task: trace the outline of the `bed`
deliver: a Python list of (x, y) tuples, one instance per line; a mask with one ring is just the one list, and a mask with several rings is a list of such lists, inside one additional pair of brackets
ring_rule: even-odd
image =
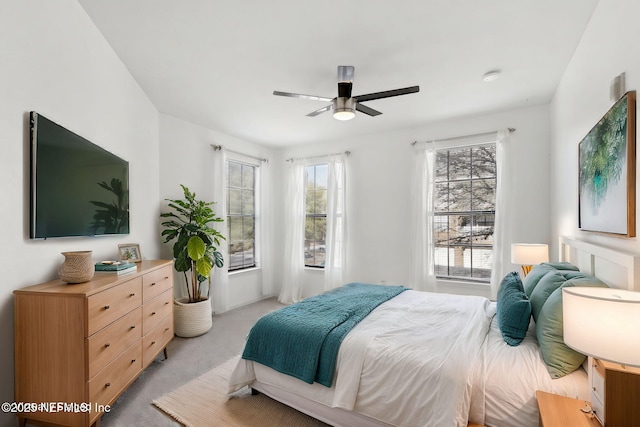
[[(536, 327), (543, 324), (546, 311), (545, 301), (537, 311), (538, 326), (532, 316), (524, 326), (518, 346), (508, 345), (496, 313), (498, 303), (481, 297), (418, 292), (408, 289), (400, 292), (375, 307), (341, 339), (329, 384), (323, 385), (301, 374), (286, 374), (257, 361), (240, 359), (229, 381), (229, 392), (248, 386), (331, 425), (348, 427), (369, 426), (465, 426), (469, 423), (491, 426), (538, 426), (538, 415), (535, 395), (536, 389), (587, 400), (589, 395), (587, 374), (583, 365), (551, 378), (552, 367), (545, 361), (547, 345), (540, 346)], [(621, 251), (562, 236), (559, 243), (560, 261), (579, 271), (554, 271), (548, 274), (536, 273), (547, 280), (556, 273), (577, 280), (575, 286), (581, 286), (587, 276), (599, 279), (607, 286), (639, 290), (640, 257)], [(538, 285), (538, 291), (532, 290), (532, 302), (544, 286)]]

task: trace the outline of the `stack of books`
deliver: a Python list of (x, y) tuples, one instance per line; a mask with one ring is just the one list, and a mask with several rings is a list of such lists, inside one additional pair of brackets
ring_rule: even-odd
[(135, 263), (131, 263), (120, 261), (103, 261), (95, 264), (95, 274), (108, 274), (117, 275), (124, 274), (137, 271), (137, 266)]

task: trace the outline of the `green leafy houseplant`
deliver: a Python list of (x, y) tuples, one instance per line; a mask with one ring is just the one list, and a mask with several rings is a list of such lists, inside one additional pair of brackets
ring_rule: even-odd
[(189, 191), (187, 187), (181, 184), (184, 194), (184, 199), (165, 199), (169, 202), (168, 206), (174, 211), (161, 213), (161, 217), (167, 220), (161, 223), (164, 228), (161, 235), (165, 237), (164, 243), (177, 239), (173, 246), (174, 265), (176, 270), (184, 273), (190, 304), (208, 299), (209, 287), (208, 285), (204, 294), (202, 283), (206, 281), (210, 282), (210, 275), (214, 266), (221, 268), (224, 262), (222, 254), (216, 248), (220, 246), (220, 239), (226, 239), (223, 235), (213, 228), (211, 223), (224, 221), (217, 217), (211, 207), (216, 202), (206, 202), (196, 199), (196, 194)]

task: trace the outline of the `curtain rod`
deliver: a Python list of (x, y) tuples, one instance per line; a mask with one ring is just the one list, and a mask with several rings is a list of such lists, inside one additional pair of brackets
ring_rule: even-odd
[(319, 158), (343, 154), (347, 156), (348, 156), (352, 153), (351, 152), (347, 150), (347, 151), (336, 153), (312, 156), (300, 158), (290, 158), (285, 160), (288, 162), (295, 160), (305, 160)]
[[(500, 131), (493, 131), (489, 132), (479, 133), (467, 135), (447, 138), (434, 140), (434, 142), (441, 142), (454, 141), (460, 139), (470, 138), (472, 137), (487, 136), (496, 133)], [(508, 128), (509, 133), (512, 133), (516, 131), (516, 128)], [(410, 144), (413, 146), (418, 143), (418, 141), (414, 141)]]
[[(263, 162), (268, 163), (268, 159), (264, 158), (262, 158), (247, 154), (232, 150), (226, 149), (226, 151), (232, 153), (247, 157)], [(223, 146), (221, 145), (217, 145), (211, 144), (211, 146), (215, 151), (219, 151), (222, 150)]]

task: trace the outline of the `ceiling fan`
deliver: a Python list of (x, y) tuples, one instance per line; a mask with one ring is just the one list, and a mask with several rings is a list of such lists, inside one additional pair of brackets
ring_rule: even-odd
[(351, 96), (355, 66), (338, 66), (338, 97), (332, 98), (277, 91), (272, 92), (275, 95), (328, 102), (332, 103), (306, 115), (312, 117), (333, 109), (333, 117), (339, 120), (349, 120), (355, 117), (355, 110), (370, 116), (376, 116), (383, 113), (361, 104), (362, 102), (419, 92), (419, 86), (415, 86), (361, 95), (355, 96)]

